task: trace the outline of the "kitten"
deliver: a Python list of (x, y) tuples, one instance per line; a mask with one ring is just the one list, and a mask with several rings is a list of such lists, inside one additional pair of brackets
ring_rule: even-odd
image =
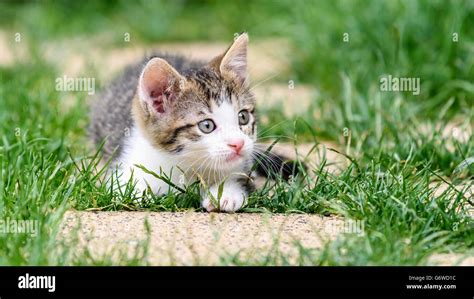
[[(202, 188), (202, 206), (208, 211), (218, 210), (228, 212), (236, 211), (244, 206), (250, 192), (255, 188), (249, 174), (254, 163), (257, 128), (255, 113), (255, 99), (249, 88), (247, 62), (248, 35), (244, 33), (237, 37), (227, 51), (206, 63), (191, 61), (179, 56), (157, 55), (148, 58), (140, 64), (128, 68), (123, 76), (119, 78), (100, 95), (100, 99), (93, 107), (90, 133), (97, 146), (106, 138), (103, 150), (105, 158), (112, 157), (112, 168), (118, 168), (121, 174), (119, 180), (121, 184), (126, 184), (132, 175), (136, 182), (135, 188), (140, 192), (149, 188), (158, 195), (168, 192), (170, 186), (134, 165), (142, 165), (148, 170), (169, 175), (175, 185), (182, 186), (198, 180), (203, 181), (208, 188)], [(269, 172), (259, 167), (260, 172)]]

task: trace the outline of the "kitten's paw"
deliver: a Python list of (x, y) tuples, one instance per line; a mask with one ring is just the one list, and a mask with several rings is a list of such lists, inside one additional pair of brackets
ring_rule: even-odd
[(202, 201), (202, 203), (201, 203), (203, 208), (206, 209), (207, 212), (212, 212), (217, 210), (213, 204), (212, 203), (210, 197), (206, 196)]
[[(202, 202), (202, 206), (209, 212), (218, 210), (224, 212), (234, 212), (238, 210), (243, 207), (246, 202), (247, 197), (245, 193), (240, 186), (235, 185), (224, 185), (224, 187), (221, 198), (217, 200), (218, 191), (218, 187), (216, 186), (211, 187), (209, 191), (218, 202), (214, 203), (209, 196), (205, 196)], [(216, 208), (215, 204), (219, 206)]]

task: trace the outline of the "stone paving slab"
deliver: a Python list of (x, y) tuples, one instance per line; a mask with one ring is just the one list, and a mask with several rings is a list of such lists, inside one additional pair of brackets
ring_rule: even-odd
[[(308, 249), (321, 248), (326, 241), (335, 239), (344, 227), (344, 219), (337, 217), (324, 217), (319, 215), (299, 214), (271, 214), (238, 213), (232, 214), (216, 213), (182, 212), (89, 212), (68, 211), (64, 216), (60, 238), (80, 250), (88, 249), (92, 256), (99, 258), (111, 252), (124, 250), (133, 256), (134, 249), (146, 240), (147, 232), (145, 225), (145, 220), (149, 223), (150, 232), (148, 262), (153, 265), (219, 265), (220, 258), (238, 255), (245, 260), (267, 255), (277, 250), (294, 261), (299, 257), (295, 241)], [(77, 241), (72, 239), (77, 229)]]

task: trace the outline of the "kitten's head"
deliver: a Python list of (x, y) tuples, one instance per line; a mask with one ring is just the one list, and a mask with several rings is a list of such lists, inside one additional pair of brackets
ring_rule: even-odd
[(242, 168), (243, 163), (248, 163), (256, 136), (255, 100), (249, 89), (247, 69), (247, 52), (248, 36), (244, 33), (238, 37), (225, 53), (215, 58), (206, 65), (181, 74), (167, 62), (160, 58), (153, 58), (146, 65), (140, 77), (137, 96), (134, 101), (133, 114), (139, 128), (154, 147), (173, 154), (185, 162), (182, 166), (206, 167), (210, 170), (225, 174)]

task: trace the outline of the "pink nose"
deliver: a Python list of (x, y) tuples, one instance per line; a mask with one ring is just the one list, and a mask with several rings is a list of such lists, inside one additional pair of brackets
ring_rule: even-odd
[(242, 139), (235, 139), (230, 141), (229, 141), (227, 145), (235, 151), (235, 153), (239, 154), (244, 145), (244, 140)]

